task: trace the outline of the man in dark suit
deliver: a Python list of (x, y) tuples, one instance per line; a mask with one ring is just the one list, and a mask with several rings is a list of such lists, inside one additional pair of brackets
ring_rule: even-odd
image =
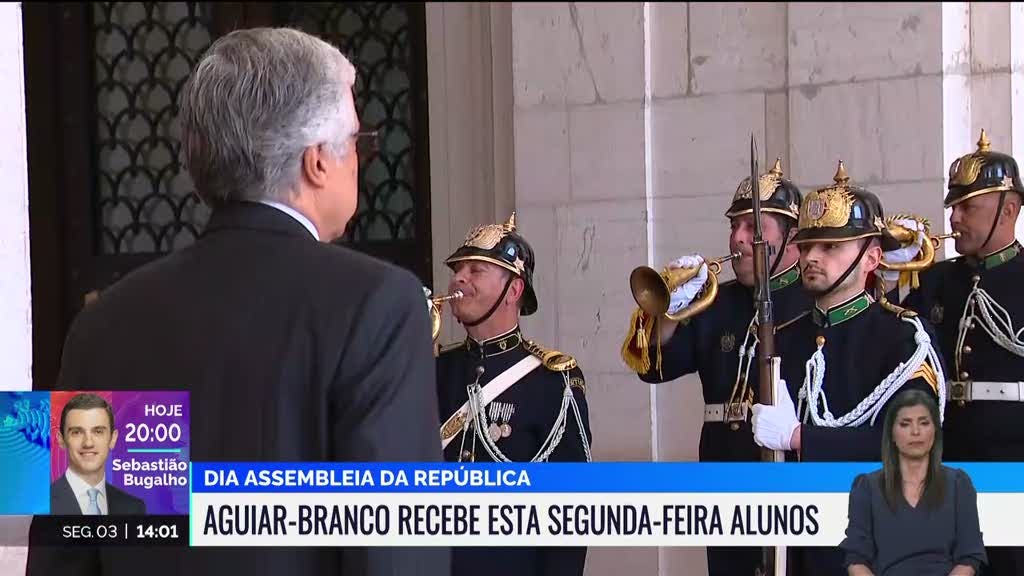
[(73, 396), (64, 406), (61, 413), (59, 443), (68, 455), (68, 468), (63, 476), (51, 485), (51, 515), (144, 515), (146, 511), (144, 501), (121, 490), (105, 481), (105, 466), (111, 450), (115, 447), (118, 437), (111, 406), (106, 400), (96, 394), (84, 393)]
[[(185, 389), (191, 393), (191, 455), (195, 461), (441, 461), (431, 333), (421, 282), (408, 271), (329, 242), (341, 237), (357, 204), (357, 142), (363, 139), (353, 101), (354, 68), (336, 48), (310, 35), (291, 29), (237, 30), (214, 42), (181, 91), (182, 152), (200, 197), (213, 209), (210, 222), (197, 242), (125, 277), (80, 313), (67, 337), (58, 385), (62, 389)], [(445, 549), (361, 548), (285, 548), (108, 549), (76, 566), (52, 568), (48, 551), (30, 550), (29, 574), (264, 575), (445, 575), (450, 569), (450, 552)]]

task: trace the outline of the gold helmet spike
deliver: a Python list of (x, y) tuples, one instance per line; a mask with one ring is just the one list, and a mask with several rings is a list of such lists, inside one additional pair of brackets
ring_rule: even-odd
[(773, 167), (769, 172), (769, 174), (773, 174), (780, 178), (784, 175), (781, 164), (781, 158), (778, 156)]
[(988, 138), (984, 128), (982, 128), (979, 139), (977, 142), (978, 152), (989, 152), (991, 145), (991, 143)]
[(833, 179), (837, 184), (842, 185), (849, 183), (849, 178), (843, 161), (839, 160), (837, 171)]
[(512, 232), (517, 230), (516, 222), (516, 216), (514, 211), (513, 211), (504, 226), (507, 232)]

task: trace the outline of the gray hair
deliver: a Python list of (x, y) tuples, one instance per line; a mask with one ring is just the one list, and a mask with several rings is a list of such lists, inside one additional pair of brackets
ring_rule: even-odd
[(338, 49), (316, 37), (297, 30), (285, 28), (257, 28), (232, 32), (215, 41), (197, 65), (183, 88), (180, 99), (180, 112), (184, 160), (200, 197), (212, 207), (239, 200), (286, 199), (298, 181), (303, 149), (324, 143), (330, 153), (339, 159), (349, 153), (349, 139), (356, 131), (358, 122), (352, 98), (356, 70)]

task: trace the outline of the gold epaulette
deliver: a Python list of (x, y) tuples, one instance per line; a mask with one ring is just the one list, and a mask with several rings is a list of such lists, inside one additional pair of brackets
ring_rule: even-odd
[(577, 362), (573, 357), (556, 350), (550, 350), (543, 347), (530, 340), (523, 340), (523, 346), (528, 352), (541, 359), (545, 368), (558, 372), (565, 372), (577, 367)]
[(654, 333), (656, 325), (655, 318), (647, 316), (639, 307), (632, 313), (629, 329), (621, 349), (621, 356), (625, 364), (636, 373), (644, 374), (650, 371), (651, 365), (649, 354), (649, 348), (653, 337), (658, 344), (657, 349), (656, 367), (660, 374), (662, 362), (661, 355), (660, 336)]

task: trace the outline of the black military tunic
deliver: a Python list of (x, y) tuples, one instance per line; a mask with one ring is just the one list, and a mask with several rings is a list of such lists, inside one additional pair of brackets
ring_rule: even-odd
[[(735, 281), (720, 284), (717, 298), (706, 311), (680, 324), (669, 341), (661, 347), (662, 363), (660, 371), (655, 364), (657, 342), (647, 352), (652, 361), (650, 370), (639, 375), (641, 380), (651, 383), (670, 381), (695, 372), (699, 373), (705, 405), (726, 405), (733, 395), (740, 363), (740, 349), (754, 317), (753, 290)], [(740, 421), (704, 421), (699, 446), (699, 459), (704, 462), (741, 461), (760, 461), (760, 448), (754, 443), (748, 411)], [(771, 279), (772, 301), (777, 327), (808, 309), (812, 301), (802, 287), (798, 268), (795, 264)], [(750, 547), (708, 547), (709, 576), (750, 575), (761, 560), (761, 549)], [(749, 371), (747, 388), (751, 393), (751, 404), (757, 402), (759, 377), (755, 355)], [(752, 347), (754, 339), (752, 334), (747, 344)]]
[[(831, 414), (837, 419), (851, 411), (875, 389), (900, 364), (910, 359), (916, 350), (915, 327), (884, 308), (864, 292), (853, 299), (824, 311), (816, 307), (786, 329), (786, 338), (779, 347), (782, 358), (782, 373), (794, 403), (799, 407), (799, 393), (805, 378), (807, 362), (817, 350), (819, 336), (824, 338), (825, 375), (822, 386)], [(787, 454), (789, 460), (816, 461), (880, 461), (884, 407), (872, 425), (870, 420), (857, 427), (828, 427), (815, 425), (809, 418), (804, 418), (808, 402), (804, 400), (803, 412), (797, 414), (802, 423), (800, 455)], [(837, 548), (793, 548), (790, 576), (845, 575), (843, 551)], [(915, 371), (916, 377), (907, 381), (899, 390), (916, 389), (927, 391), (937, 397), (934, 368), (930, 367)], [(926, 331), (932, 331), (926, 322), (922, 322)]]
[[(1024, 327), (1024, 300), (1020, 295), (1024, 282), (1024, 255), (1020, 244), (1016, 242), (980, 261), (962, 257), (939, 263), (920, 275), (920, 288), (911, 292), (904, 303), (936, 323), (944, 357), (951, 368), (947, 376), (951, 383), (944, 425), (944, 461), (1024, 461), (1024, 402), (987, 400), (957, 401), (958, 382), (1024, 382), (1024, 359), (999, 346), (982, 328), (977, 318), (971, 323), (958, 354), (957, 340), (962, 316), (976, 276), (979, 288), (986, 291), (996, 303), (1007, 311), (1015, 331)], [(988, 548), (989, 566), (987, 574), (1024, 574), (1024, 548)]]
[[(819, 337), (824, 339), (823, 353), (826, 367), (822, 388), (831, 414), (837, 419), (851, 411), (874, 391), (877, 386), (901, 364), (909, 360), (916, 350), (915, 327), (881, 305), (864, 292), (852, 299), (825, 312), (817, 306), (787, 329), (787, 337), (779, 348), (783, 358), (782, 373), (795, 404), (805, 379), (808, 361), (817, 350)], [(861, 426), (835, 428), (815, 425), (809, 417), (799, 414), (802, 423), (800, 460), (805, 461), (880, 461), (884, 408), (872, 424), (868, 421)], [(903, 385), (900, 390), (915, 388), (929, 392), (937, 398), (934, 367), (928, 366)], [(934, 331), (926, 321), (919, 317), (936, 349)], [(823, 415), (825, 411), (819, 407), (818, 414)], [(804, 412), (809, 408), (804, 400)]]
[[(680, 324), (661, 350), (661, 370), (655, 364), (657, 341), (653, 342), (648, 353), (652, 361), (650, 370), (637, 376), (645, 382), (657, 383), (670, 381), (695, 372), (699, 373), (705, 405), (727, 404), (733, 395), (740, 363), (740, 350), (754, 317), (753, 290), (735, 281), (720, 284), (718, 296), (708, 309)], [(754, 444), (749, 417), (735, 427), (724, 421), (703, 422), (698, 455), (701, 461), (760, 461), (760, 447)], [(795, 264), (771, 280), (773, 310), (777, 327), (795, 318), (810, 308), (812, 301), (801, 285), (799, 271)], [(747, 388), (752, 392), (753, 403), (757, 402), (759, 377), (755, 358), (749, 371)], [(754, 342), (753, 334), (748, 341), (748, 346)]]
[[(1020, 244), (1015, 242), (1010, 246), (993, 254), (982, 261), (960, 257), (939, 263), (921, 274), (919, 289), (911, 291), (904, 304), (936, 324), (945, 360), (953, 367), (947, 379), (957, 381), (1015, 382), (1024, 381), (1024, 359), (999, 346), (975, 320), (968, 330), (958, 355), (957, 342), (961, 319), (976, 276), (979, 280), (978, 287), (984, 290), (1009, 313), (1014, 329), (1024, 328), (1024, 299), (1019, 295), (1024, 284), (1024, 255)], [(944, 427), (944, 459), (951, 461), (1024, 461), (1024, 427), (1010, 424), (1024, 420), (1024, 402), (982, 400), (966, 402), (957, 401), (955, 383), (950, 389)]]
[[(485, 409), (497, 446), (508, 459), (514, 462), (529, 462), (536, 457), (563, 409), (563, 396), (567, 380), (577, 404), (589, 447), (591, 439), (583, 373), (569, 356), (553, 354), (523, 339), (518, 327), (508, 334), (478, 343), (469, 338), (463, 343), (443, 350), (437, 358), (437, 377), (439, 406), (442, 420), (446, 420), (468, 400), (467, 386), (476, 381), (478, 366), (485, 369), (479, 380), (482, 387), (528, 355), (549, 356), (549, 361), (536, 368), (493, 400)], [(522, 547), (518, 548), (454, 548), (452, 563), (454, 576), (486, 574), (490, 576), (583, 575), (587, 548)], [(589, 458), (572, 405), (566, 407), (564, 434), (546, 461), (583, 462)], [(444, 451), (445, 460), (451, 462), (494, 462), (471, 426), (454, 437)]]

